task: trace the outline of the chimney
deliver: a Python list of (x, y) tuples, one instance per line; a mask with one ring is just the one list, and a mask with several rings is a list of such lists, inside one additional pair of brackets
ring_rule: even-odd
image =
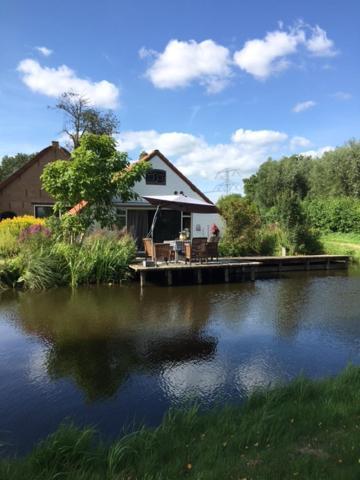
[(52, 146), (57, 149), (59, 148), (59, 142), (57, 141), (52, 141)]

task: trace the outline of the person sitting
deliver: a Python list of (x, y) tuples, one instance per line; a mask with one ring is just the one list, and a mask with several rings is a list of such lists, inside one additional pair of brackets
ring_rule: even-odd
[(212, 225), (210, 228), (210, 234), (207, 241), (210, 243), (214, 242), (216, 243), (219, 241), (220, 237), (220, 231), (216, 224), (212, 224)]

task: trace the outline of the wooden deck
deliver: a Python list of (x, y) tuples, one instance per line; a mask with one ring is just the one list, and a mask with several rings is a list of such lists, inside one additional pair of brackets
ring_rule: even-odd
[(237, 281), (254, 280), (260, 275), (269, 275), (281, 272), (338, 269), (346, 269), (349, 262), (349, 256), (335, 255), (309, 255), (305, 256), (267, 257), (262, 256), (252, 257), (221, 258), (217, 261), (212, 261), (201, 263), (160, 263), (156, 266), (145, 266), (141, 263), (136, 263), (129, 266), (139, 276), (141, 286), (145, 285), (147, 280), (151, 279), (151, 281), (156, 283), (165, 281), (167, 285), (172, 285), (176, 283), (184, 283), (184, 276), (186, 273), (186, 283), (203, 283), (205, 277), (216, 277), (216, 281), (228, 283), (233, 280)]

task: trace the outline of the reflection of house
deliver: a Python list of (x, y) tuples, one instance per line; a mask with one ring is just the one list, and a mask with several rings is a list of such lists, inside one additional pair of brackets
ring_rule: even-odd
[(39, 217), (48, 216), (52, 210), (53, 199), (42, 189), (40, 177), (44, 167), (49, 163), (58, 159), (69, 159), (69, 152), (63, 148), (59, 146), (58, 142), (52, 142), (52, 145), (44, 149), (22, 167), (0, 183), (0, 218), (27, 214)]
[[(152, 168), (142, 180), (135, 185), (134, 189), (140, 198), (123, 204), (120, 199), (114, 199), (120, 221), (139, 242), (146, 235), (150, 228), (155, 209), (140, 196), (144, 195), (164, 195), (183, 194), (203, 201), (210, 202), (208, 198), (159, 151), (156, 150), (142, 158), (143, 160), (151, 162)], [(51, 211), (52, 199), (41, 188), (40, 176), (43, 169), (46, 164), (57, 159), (69, 159), (69, 153), (59, 146), (57, 142), (53, 142), (52, 146), (48, 147), (42, 151), (20, 169), (0, 184), (0, 214), (11, 213), (18, 215), (29, 214), (37, 216), (47, 216)], [(205, 214), (185, 213), (173, 210), (163, 209), (157, 222), (153, 238), (158, 241), (177, 238), (181, 230), (188, 228), (193, 236), (208, 236), (211, 223), (222, 224), (220, 216), (216, 214)]]

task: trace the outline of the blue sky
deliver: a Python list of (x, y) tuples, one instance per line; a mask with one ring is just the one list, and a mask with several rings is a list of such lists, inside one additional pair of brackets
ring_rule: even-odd
[(49, 108), (63, 90), (80, 90), (97, 106), (113, 109), (122, 122), (118, 148), (127, 150), (132, 158), (136, 158), (139, 151), (158, 148), (197, 184), (215, 198), (219, 195), (217, 172), (229, 167), (238, 171), (233, 181), (241, 186), (241, 178), (248, 176), (270, 155), (277, 158), (284, 154), (311, 151), (315, 153), (340, 144), (353, 137), (359, 138), (360, 100), (359, 28), (360, 4), (357, 0), (324, 0), (295, 2), (266, 0), (249, 2), (196, 0), (168, 1), (105, 0), (101, 2), (67, 1), (58, 2), (2, 0), (0, 6), (1, 67), (0, 76), (0, 155), (39, 150), (61, 135), (63, 120), (61, 115)]

